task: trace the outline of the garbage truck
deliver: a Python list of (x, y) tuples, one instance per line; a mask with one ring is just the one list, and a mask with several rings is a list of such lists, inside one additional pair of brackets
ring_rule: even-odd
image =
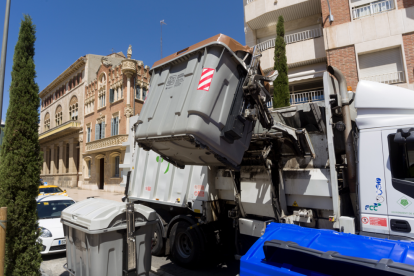
[(291, 224), (314, 229), (329, 229), (341, 233), (366, 236), (387, 240), (412, 240), (414, 236), (414, 135), (414, 92), (400, 87), (367, 81), (360, 81), (354, 93), (339, 69), (329, 66), (323, 77), (323, 95), (306, 98), (300, 104), (269, 110), (267, 106), (271, 100), (269, 85), (277, 76), (278, 72), (263, 73), (260, 67), (260, 52), (258, 48), (249, 48), (224, 35), (220, 34), (175, 53), (156, 62), (151, 69), (150, 89), (141, 113), (132, 120), (124, 163), (120, 165), (124, 179), (126, 201), (145, 205), (155, 210), (159, 219), (154, 231), (152, 254), (157, 255), (170, 255), (179, 265), (196, 266), (227, 248), (234, 247), (236, 258), (241, 256), (250, 248), (245, 241), (262, 237), (271, 223)]

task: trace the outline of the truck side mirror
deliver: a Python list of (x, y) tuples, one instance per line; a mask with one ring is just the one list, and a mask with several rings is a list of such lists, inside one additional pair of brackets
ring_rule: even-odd
[(407, 128), (405, 129), (398, 129), (396, 135), (395, 133), (394, 142), (397, 143), (413, 143), (414, 141), (414, 128)]

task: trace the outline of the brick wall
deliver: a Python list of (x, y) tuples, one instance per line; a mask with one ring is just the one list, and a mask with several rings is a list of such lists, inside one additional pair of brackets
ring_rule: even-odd
[(407, 8), (414, 6), (414, 0), (397, 0), (397, 3), (398, 9), (402, 9)]
[(349, 0), (331, 0), (329, 1), (331, 9), (332, 14), (334, 17), (334, 22), (330, 23), (329, 20), (329, 11), (328, 4), (326, 0), (321, 0), (322, 12), (322, 16), (323, 20), (324, 28), (341, 24), (346, 23), (351, 21), (350, 13)]
[(404, 50), (405, 54), (407, 69), (408, 70), (407, 75), (409, 83), (414, 83), (414, 32), (410, 32), (412, 33), (402, 34), (403, 40)]
[(335, 49), (328, 51), (327, 52), (328, 64), (337, 68), (343, 73), (346, 78), (348, 86), (352, 86), (354, 92), (357, 86), (358, 80), (357, 66), (354, 45)]

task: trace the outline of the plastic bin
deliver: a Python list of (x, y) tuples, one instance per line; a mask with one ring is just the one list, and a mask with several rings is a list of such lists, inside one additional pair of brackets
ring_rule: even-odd
[[(149, 275), (151, 264), (151, 246), (153, 234), (153, 228), (157, 222), (156, 212), (146, 206), (134, 204), (135, 226), (135, 244), (130, 242), (128, 247), (126, 225), (126, 203), (102, 199), (91, 198), (75, 204), (62, 211), (61, 222), (62, 220), (67, 246), (66, 244), (67, 267), (64, 267), (75, 275), (101, 276), (104, 275), (119, 276), (134, 275)], [(133, 264), (131, 267), (131, 255)], [(128, 253), (130, 257), (128, 260)]]
[(240, 163), (244, 153), (248, 148), (251, 139), (253, 123), (242, 117), (243, 92), (242, 85), (247, 74), (246, 64), (242, 60), (251, 49), (226, 36), (219, 34), (167, 57), (155, 63), (151, 70), (150, 90), (138, 120), (135, 137), (140, 147), (157, 152), (165, 159), (179, 167), (187, 165), (212, 165), (216, 166), (229, 165), (236, 168)]
[(414, 243), (409, 241), (396, 241), (336, 232), (331, 230), (310, 229), (294, 225), (271, 223), (267, 228), (265, 233), (249, 250), (241, 259), (240, 276), (265, 275), (374, 275), (414, 275)]

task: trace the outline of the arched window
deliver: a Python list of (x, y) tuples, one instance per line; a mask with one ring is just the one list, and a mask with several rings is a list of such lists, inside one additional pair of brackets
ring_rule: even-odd
[(44, 120), (44, 131), (46, 131), (50, 129), (50, 114), (48, 113), (46, 113)]
[(62, 107), (59, 105), (56, 110), (55, 121), (56, 122), (56, 126), (58, 126), (62, 124)]
[(69, 116), (70, 120), (74, 120), (74, 121), (78, 120), (78, 100), (76, 96), (73, 96), (70, 102), (69, 111)]

